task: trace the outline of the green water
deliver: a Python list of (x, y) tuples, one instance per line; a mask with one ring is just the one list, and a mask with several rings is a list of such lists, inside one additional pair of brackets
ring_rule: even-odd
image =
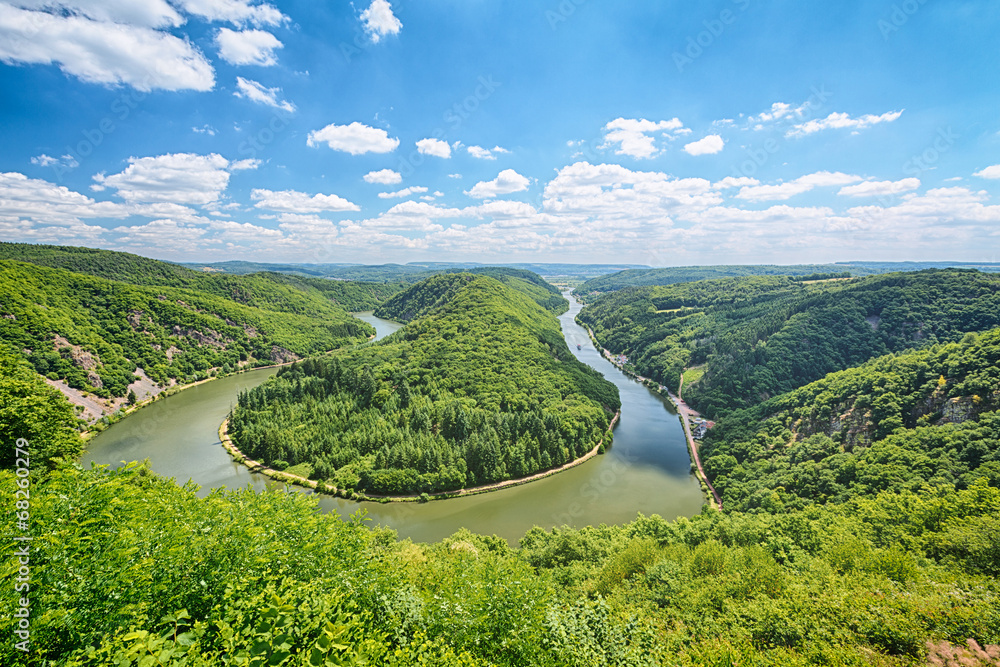
[[(640, 384), (623, 375), (594, 349), (585, 331), (572, 320), (581, 307), (576, 304), (560, 319), (569, 348), (579, 359), (597, 369), (620, 388), (623, 407), (612, 450), (570, 470), (530, 484), (493, 493), (424, 504), (359, 503), (323, 496), (319, 498), (320, 507), (347, 517), (363, 507), (373, 523), (388, 526), (415, 541), (436, 541), (464, 527), (479, 533), (499, 535), (514, 543), (532, 526), (619, 524), (633, 520), (639, 512), (671, 518), (699, 513), (703, 500), (698, 483), (690, 473), (690, 461), (681, 426), (671, 405)], [(92, 439), (82, 462), (119, 465), (121, 461), (149, 459), (154, 471), (183, 483), (190, 480), (201, 486), (201, 496), (218, 487), (280, 488), (284, 486), (232, 462), (216, 435), (239, 391), (259, 385), (277, 371), (268, 368), (195, 386), (140, 410)], [(379, 339), (401, 326), (361, 313), (358, 317), (376, 326)]]

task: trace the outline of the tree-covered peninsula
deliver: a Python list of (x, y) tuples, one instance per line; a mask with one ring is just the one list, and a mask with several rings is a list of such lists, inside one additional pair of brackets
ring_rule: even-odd
[(377, 343), (294, 364), (258, 388), (242, 394), (228, 424), (233, 441), (244, 454), (276, 468), (306, 465), (305, 473), (339, 488), (381, 494), (445, 491), (527, 476), (574, 460), (598, 446), (620, 404), (617, 389), (569, 353), (556, 318), (528, 296), (488, 276), (449, 274), (430, 278), (391, 299), (380, 312), (411, 320), (404, 329)]

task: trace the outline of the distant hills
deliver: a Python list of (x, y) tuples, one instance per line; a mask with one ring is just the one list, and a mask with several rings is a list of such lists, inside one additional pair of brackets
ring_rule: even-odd
[(789, 265), (733, 265), (677, 267), (646, 269), (631, 269), (612, 274), (595, 277), (585, 282), (574, 290), (574, 295), (581, 300), (590, 301), (597, 295), (631, 287), (666, 285), (712, 279), (754, 276), (790, 276), (805, 279), (825, 279), (869, 275), (894, 272), (910, 272), (929, 269), (964, 268), (990, 272), (1000, 272), (1000, 263), (926, 262), (840, 262), (828, 264)]
[(265, 271), (287, 273), (342, 280), (380, 282), (417, 282), (438, 273), (504, 267), (528, 271), (545, 277), (565, 277), (584, 279), (630, 269), (648, 269), (648, 266), (628, 264), (519, 263), (499, 264), (436, 262), (418, 262), (403, 264), (366, 265), (358, 264), (270, 264), (236, 261), (213, 263), (184, 263), (180, 265), (193, 270), (210, 273), (244, 274)]
[(701, 367), (705, 372), (696, 384), (684, 387), (684, 395), (694, 406), (715, 416), (735, 408), (748, 407), (822, 377), (887, 353), (959, 339), (963, 333), (1000, 326), (1000, 275), (955, 269), (898, 273), (806, 284), (780, 275), (737, 278), (625, 289), (602, 296), (579, 313), (578, 319), (593, 329), (600, 343), (615, 353), (625, 353), (636, 371), (677, 391), (684, 368)]

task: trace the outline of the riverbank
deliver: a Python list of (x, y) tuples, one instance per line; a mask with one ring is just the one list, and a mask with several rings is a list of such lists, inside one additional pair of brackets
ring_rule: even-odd
[(684, 432), (695, 473), (709, 506), (717, 510), (722, 510), (722, 499), (709, 480), (701, 463), (697, 442), (694, 438), (690, 426), (690, 419), (692, 415), (699, 416), (697, 412), (688, 407), (681, 398), (675, 396), (665, 387), (654, 381), (630, 371), (621, 364), (617, 363), (611, 353), (600, 344), (590, 327), (585, 327), (589, 337), (594, 346), (602, 355), (625, 375), (639, 381), (646, 386), (667, 397), (677, 410)]
[[(261, 370), (273, 369), (291, 365), (296, 362), (292, 361), (281, 364), (274, 364), (266, 366), (244, 368), (231, 373), (209, 377), (192, 383), (176, 384), (166, 388), (151, 398), (136, 403), (125, 409), (120, 409), (116, 412), (105, 416), (107, 421), (103, 423), (99, 421), (86, 430), (81, 432), (81, 438), (85, 443), (92, 439), (112, 425), (143, 408), (147, 406), (189, 389), (220, 379)], [(102, 424), (101, 428), (92, 428), (97, 424)]]
[[(594, 448), (583, 456), (563, 465), (527, 477), (457, 490), (401, 496), (366, 494), (351, 490), (343, 489), (271, 468), (260, 462), (249, 458), (236, 447), (228, 433), (228, 417), (220, 426), (218, 432), (219, 438), (225, 449), (236, 462), (246, 466), (250, 472), (264, 475), (281, 482), (293, 484), (347, 500), (384, 503), (389, 502), (422, 502), (474, 496), (523, 485), (549, 477), (580, 465), (598, 455), (606, 438), (602, 438)], [(619, 410), (614, 416), (607, 429), (608, 433), (613, 432), (621, 414)]]

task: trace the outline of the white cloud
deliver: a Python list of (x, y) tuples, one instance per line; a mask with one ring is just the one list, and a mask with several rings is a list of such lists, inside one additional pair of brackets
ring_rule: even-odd
[(30, 179), (19, 172), (0, 173), (0, 218), (13, 219), (27, 219), (52, 225), (68, 226), (81, 224), (81, 219), (92, 218), (123, 218), (129, 215), (128, 208), (121, 204), (112, 202), (98, 202), (84, 195), (41, 179)]
[(861, 177), (837, 172), (828, 172), (824, 171), (806, 175), (791, 181), (775, 185), (744, 186), (736, 196), (738, 198), (753, 201), (771, 201), (786, 200), (794, 196), (808, 192), (818, 187), (827, 187), (842, 186), (862, 181)]
[(467, 147), (467, 151), (473, 158), (488, 160), (496, 160), (496, 154), (505, 154), (510, 153), (510, 151), (499, 146), (496, 146), (490, 150), (477, 145)]
[(756, 130), (762, 130), (768, 125), (784, 121), (794, 121), (801, 120), (811, 108), (811, 103), (809, 102), (794, 108), (791, 104), (781, 102), (774, 102), (769, 110), (755, 116), (750, 116), (748, 119), (749, 124)]
[(973, 174), (973, 176), (986, 179), (1000, 179), (1000, 165), (994, 165), (985, 168), (982, 170)]
[(386, 199), (407, 197), (416, 194), (426, 193), (429, 189), (427, 187), (419, 186), (414, 186), (393, 192), (383, 192), (378, 194), (379, 198)]
[(246, 24), (275, 26), (283, 23), (289, 19), (272, 5), (264, 3), (258, 3), (254, 0), (173, 0), (173, 3), (188, 13), (209, 21), (226, 22), (241, 26)]
[(677, 117), (670, 120), (655, 122), (643, 119), (632, 119), (618, 118), (606, 124), (604, 128), (606, 135), (602, 149), (618, 143), (615, 153), (641, 159), (652, 158), (657, 152), (654, 138), (648, 134), (658, 131), (678, 135), (690, 133)]
[(452, 173), (454, 174), (448, 174), (448, 177), (452, 179), (459, 179), (463, 178), (462, 174), (456, 173)]
[(133, 0), (15, 0), (7, 3), (21, 8), (37, 10), (48, 10), (69, 15), (80, 15), (95, 21), (116, 23), (153, 28), (178, 27), (184, 23), (184, 18), (165, 0), (147, 0), (140, 2)]
[(213, 127), (205, 123), (201, 128), (197, 127), (192, 127), (192, 131), (198, 134), (207, 134), (210, 136), (214, 136), (217, 134), (217, 130)]
[(441, 158), (448, 159), (451, 157), (451, 146), (443, 140), (431, 138), (426, 138), (416, 142), (419, 153)]
[(382, 169), (382, 170), (370, 172), (363, 177), (364, 181), (371, 184), (376, 184), (391, 185), (400, 183), (402, 179), (401, 173), (388, 169)]
[(230, 172), (246, 170), (256, 170), (262, 163), (262, 161), (258, 159), (246, 159), (242, 160), (236, 161), (230, 163), (228, 168)]
[(129, 166), (122, 172), (108, 176), (101, 174), (93, 176), (98, 186), (115, 188), (123, 199), (129, 202), (165, 202), (178, 204), (203, 205), (217, 201), (230, 182), (229, 161), (218, 154), (201, 155), (189, 153), (178, 153), (153, 157), (129, 158)]
[(370, 6), (361, 13), (360, 17), (366, 32), (374, 43), (378, 43), (384, 35), (398, 35), (403, 25), (393, 13), (390, 3), (386, 0), (373, 0)]
[(378, 153), (386, 153), (391, 152), (399, 146), (399, 138), (390, 138), (385, 130), (375, 128), (353, 121), (349, 126), (331, 124), (319, 130), (308, 133), (307, 144), (312, 147), (320, 143), (326, 143), (331, 149), (346, 152), (355, 155), (371, 152)]
[(203, 54), (185, 39), (145, 27), (91, 20), (82, 16), (65, 16), (16, 8), (6, 4), (0, 4), (0, 60), (6, 63), (57, 64), (63, 72), (87, 82), (107, 85), (126, 84), (142, 91), (155, 89), (208, 91), (214, 87), (214, 70)]
[(527, 189), (530, 183), (529, 179), (508, 168), (500, 172), (496, 179), (477, 183), (471, 190), (464, 192), (470, 197), (482, 199), (523, 191)]
[(683, 150), (690, 155), (696, 156), (716, 154), (722, 151), (725, 145), (725, 142), (720, 135), (708, 135), (702, 139), (685, 145)]
[(922, 182), (917, 178), (909, 178), (896, 181), (867, 181), (853, 185), (843, 187), (838, 194), (842, 196), (861, 197), (893, 196), (918, 189)]
[(803, 136), (829, 129), (851, 129), (856, 132), (881, 123), (893, 122), (901, 116), (904, 110), (900, 110), (879, 115), (870, 114), (852, 119), (848, 113), (832, 113), (825, 118), (808, 121), (804, 123), (796, 125), (786, 133), (787, 137)]
[(221, 58), (232, 65), (249, 65), (268, 66), (275, 65), (277, 61), (274, 55), (274, 51), (284, 46), (272, 33), (260, 30), (233, 31), (228, 28), (220, 28), (216, 35), (216, 43)]
[(274, 191), (263, 189), (254, 189), (251, 193), (251, 199), (256, 202), (255, 207), (280, 212), (299, 214), (330, 212), (359, 211), (361, 207), (335, 194), (326, 195), (322, 194), (311, 195), (293, 190), (279, 191)]
[(30, 159), (31, 163), (42, 167), (57, 166), (66, 169), (71, 169), (80, 165), (77, 159), (71, 154), (64, 155), (60, 158), (49, 156), (43, 153)]
[(759, 185), (759, 180), (749, 177), (725, 177), (720, 181), (711, 186), (715, 189), (728, 189), (738, 187), (754, 186)]
[(294, 105), (287, 101), (277, 99), (282, 90), (278, 87), (272, 88), (268, 88), (255, 81), (241, 77), (237, 77), (237, 91), (233, 94), (238, 97), (247, 99), (260, 104), (283, 110), (289, 113), (293, 113), (296, 109)]

